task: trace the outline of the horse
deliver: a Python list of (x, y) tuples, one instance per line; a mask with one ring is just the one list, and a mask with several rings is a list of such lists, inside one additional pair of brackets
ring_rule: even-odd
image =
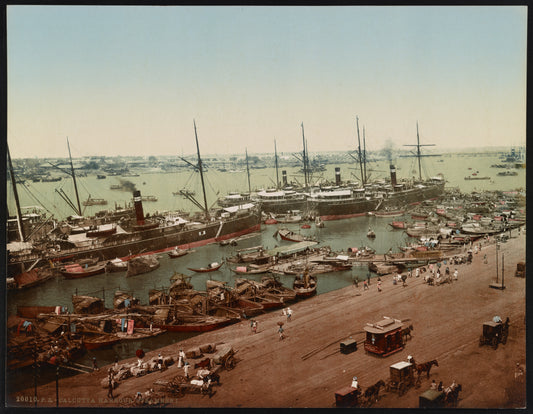
[(452, 385), (448, 387), (443, 390), (445, 394), (444, 401), (446, 406), (450, 406), (455, 407), (457, 406), (458, 396), (459, 396), (459, 392), (462, 391), (462, 385), (453, 383)]
[(431, 368), (433, 365), (438, 366), (438, 364), (437, 360), (433, 360), (420, 364), (416, 364), (416, 368), (418, 376), (419, 378), (423, 372), (427, 372), (427, 378), (429, 379), (430, 372)]
[(383, 380), (379, 380), (378, 382), (371, 386), (367, 388), (366, 389), (363, 395), (364, 395), (366, 404), (369, 405), (375, 400), (376, 401), (378, 400), (378, 396), (380, 388), (385, 386), (385, 382)]
[(405, 338), (404, 341), (407, 341), (407, 336), (409, 336), (409, 339), (412, 339), (411, 331), (414, 329), (412, 324), (407, 327), (402, 329), (401, 333), (402, 337), (402, 339)]
[(194, 369), (201, 368), (205, 368), (209, 369), (211, 364), (210, 358), (205, 358), (205, 359), (199, 362), (194, 364)]

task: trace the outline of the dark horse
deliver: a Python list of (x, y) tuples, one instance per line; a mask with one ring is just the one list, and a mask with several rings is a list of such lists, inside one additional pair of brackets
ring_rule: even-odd
[(427, 374), (427, 378), (429, 378), (431, 368), (433, 365), (438, 366), (438, 364), (437, 360), (431, 360), (431, 361), (416, 365), (416, 371), (417, 369), (418, 378), (424, 372), (428, 373)]
[(456, 407), (458, 399), (459, 393), (462, 389), (462, 388), (461, 384), (453, 384), (445, 389), (444, 388), (445, 397), (444, 401), (447, 406), (449, 406)]
[(371, 386), (367, 388), (366, 389), (364, 393), (365, 400), (368, 405), (372, 403), (373, 401), (377, 401), (380, 388), (385, 386), (385, 382), (383, 380), (379, 380), (378, 382)]
[(412, 324), (407, 327), (402, 329), (401, 333), (402, 337), (403, 338), (405, 342), (407, 340), (407, 336), (409, 336), (409, 339), (412, 339), (411, 331), (414, 329)]

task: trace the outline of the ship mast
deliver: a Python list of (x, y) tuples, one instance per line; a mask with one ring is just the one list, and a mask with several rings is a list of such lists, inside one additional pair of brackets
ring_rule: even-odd
[(362, 186), (364, 187), (366, 183), (365, 177), (363, 174), (363, 159), (361, 149), (361, 144), (359, 131), (358, 116), (356, 116), (357, 133), (358, 139), (358, 148), (359, 160), (361, 175)]
[(305, 185), (306, 190), (308, 186), (308, 158), (306, 146), (306, 142), (304, 133), (304, 129), (303, 122), (301, 124), (302, 131), (303, 149), (303, 151), (304, 179)]
[(366, 160), (366, 143), (365, 132), (365, 128), (363, 125), (363, 156), (364, 174), (364, 182), (366, 185), (367, 181), (367, 177)]
[(14, 174), (9, 148), (6, 142), (8, 160), (10, 173), (14, 194), (16, 204), (17, 216), (17, 220), (18, 228), (20, 236), (22, 242), (25, 242), (25, 237), (23, 229), (22, 220), (22, 216), (20, 207), (20, 203), (17, 189), (16, 184), (16, 180)]
[(78, 209), (78, 213), (81, 217), (82, 213), (79, 197), (76, 180), (76, 177), (74, 171), (71, 154), (69, 142), (68, 137), (67, 138), (67, 143), (69, 154), (71, 170), (74, 186), (77, 201)]
[(280, 188), (279, 176), (278, 171), (278, 158), (277, 153), (276, 140), (274, 140), (275, 148), (275, 159), (276, 177), (276, 189), (279, 190)]
[(195, 120), (193, 120), (195, 135), (197, 151), (198, 163), (198, 167), (200, 174), (203, 193), (204, 203), (204, 208), (206, 219), (209, 219), (209, 214), (208, 210), (206, 194), (205, 187), (203, 172), (202, 160), (201, 159), (198, 141)]
[(416, 145), (412, 144), (406, 144), (403, 146), (413, 146), (417, 147), (416, 156), (418, 159), (419, 179), (421, 181), (422, 181), (421, 168), (421, 156), (420, 147), (425, 146), (433, 146), (436, 144), (420, 144), (419, 133), (418, 122), (418, 120), (416, 124), (417, 128), (417, 143)]
[(248, 183), (249, 194), (251, 194), (250, 174), (249, 167), (248, 156), (247, 152), (247, 148), (245, 148), (246, 158), (247, 175)]

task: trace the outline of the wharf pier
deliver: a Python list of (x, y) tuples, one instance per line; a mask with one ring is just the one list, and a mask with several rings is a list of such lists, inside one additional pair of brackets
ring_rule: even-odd
[[(525, 231), (499, 246), (498, 253), (494, 244), (484, 245), (471, 264), (457, 264), (458, 280), (448, 284), (429, 287), (420, 276), (407, 279), (407, 286), (393, 285), (391, 276), (382, 276), (382, 291), (378, 291), (374, 278), (368, 290), (352, 285), (290, 305), (293, 312), (291, 322), (279, 311), (257, 316), (257, 333), (253, 333), (248, 320), (146, 353), (148, 359), (159, 355), (177, 357), (180, 349), (186, 350), (208, 343), (228, 343), (236, 350), (237, 365), (232, 371), (220, 371), (220, 386), (215, 386), (216, 393), (212, 397), (189, 393), (182, 398), (169, 398), (166, 407), (220, 408), (224, 407), (261, 408), (313, 407), (324, 408), (334, 407), (336, 390), (350, 385), (353, 376), (357, 376), (362, 389), (389, 378), (389, 366), (412, 355), (418, 363), (437, 359), (438, 367), (432, 367), (429, 379), (423, 377), (421, 388), (411, 388), (401, 397), (393, 392), (380, 391), (380, 398), (372, 407), (418, 408), (418, 396), (429, 388), (433, 379), (447, 386), (454, 381), (462, 385), (458, 408), (517, 408), (526, 406), (525, 385), (522, 390), (514, 379), (514, 370), (517, 363), (525, 367), (526, 355), (525, 278), (514, 276), (517, 263), (526, 260)], [(154, 387), (155, 381), (168, 380), (184, 372), (174, 364), (167, 370), (125, 380), (114, 390), (115, 400), (106, 398), (107, 390), (99, 384), (106, 377), (108, 368), (59, 380), (59, 407), (124, 407), (124, 399)], [(380, 319), (384, 316), (392, 317), (413, 325), (412, 339), (407, 341), (403, 350), (385, 358), (366, 354), (361, 344), (355, 352), (347, 354), (339, 352), (340, 343), (350, 338), (360, 343), (364, 338), (363, 327)], [(498, 347), (478, 346), (483, 324), (496, 316), (511, 318), (507, 344)], [(38, 407), (55, 407), (55, 381), (37, 388)], [(35, 395), (28, 377), (28, 389), (7, 396), (7, 405), (33, 407), (35, 403), (23, 399)], [(491, 289), (488, 285), (496, 280), (496, 253), (504, 256), (505, 290)], [(280, 341), (277, 331), (280, 320), (284, 322), (286, 338)], [(487, 263), (482, 259), (486, 253)]]

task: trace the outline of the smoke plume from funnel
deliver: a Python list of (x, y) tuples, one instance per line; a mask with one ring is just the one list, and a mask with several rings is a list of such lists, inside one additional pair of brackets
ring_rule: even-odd
[(121, 187), (123, 191), (133, 192), (136, 191), (136, 186), (133, 182), (126, 180), (122, 180), (121, 178), (120, 183)]

